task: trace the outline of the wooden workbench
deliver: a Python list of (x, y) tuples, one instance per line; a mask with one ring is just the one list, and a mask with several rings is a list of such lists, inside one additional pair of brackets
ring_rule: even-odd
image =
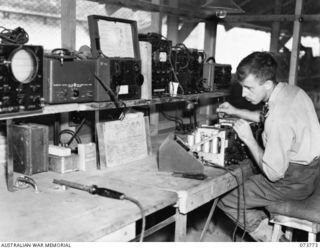
[[(99, 186), (113, 189), (124, 193), (128, 196), (137, 199), (143, 207), (146, 215), (153, 213), (165, 207), (174, 205), (178, 200), (175, 193), (152, 188), (147, 188), (134, 184), (108, 178), (103, 172), (97, 171), (91, 173), (85, 172), (79, 172), (62, 175), (57, 173), (49, 172), (33, 175), (32, 177), (37, 183), (40, 191), (37, 195), (32, 188), (21, 190), (14, 192), (8, 192), (4, 185), (1, 185), (0, 194), (0, 241), (45, 241), (49, 242), (64, 241), (72, 241), (76, 242), (87, 241), (128, 241), (132, 239), (136, 236), (135, 229), (135, 222), (141, 218), (140, 209), (134, 204), (126, 200), (116, 200), (92, 195), (86, 192), (70, 188), (65, 190), (52, 183), (53, 178), (64, 179), (90, 185), (95, 184)], [(138, 226), (138, 233), (141, 233)]]
[(57, 173), (49, 172), (33, 175), (32, 178), (37, 181), (40, 191), (37, 195), (31, 188), (14, 192), (8, 192), (5, 187), (1, 188), (0, 225), (0, 240), (13, 241), (104, 241), (109, 239), (114, 232), (119, 231), (121, 240), (130, 240), (135, 237), (134, 223), (141, 218), (139, 209), (133, 203), (94, 196), (82, 191), (73, 189), (63, 190), (51, 182), (54, 178), (67, 180), (88, 185), (96, 184), (100, 187), (110, 188), (123, 193), (140, 201), (147, 215), (166, 207), (175, 205), (177, 209), (175, 217), (175, 241), (185, 241), (187, 222), (187, 214), (191, 211), (216, 198), (237, 186), (242, 179), (242, 173), (250, 174), (253, 170), (249, 161), (233, 167), (233, 173), (237, 176), (238, 181), (229, 173), (224, 170), (205, 166), (205, 174), (209, 177), (204, 180), (195, 180), (172, 176), (172, 172), (159, 172), (156, 160), (156, 151), (161, 142), (167, 135), (152, 137), (153, 147), (153, 154), (144, 159), (115, 167), (85, 172), (76, 172), (62, 175)]
[(225, 170), (211, 167), (205, 167), (204, 173), (209, 177), (204, 180), (197, 180), (178, 177), (173, 177), (171, 172), (162, 172), (158, 171), (157, 160), (157, 150), (162, 141), (168, 135), (164, 134), (156, 137), (152, 137), (153, 155), (144, 160), (138, 161), (116, 168), (112, 168), (108, 169), (108, 177), (115, 179), (120, 179), (125, 182), (130, 183), (134, 183), (145, 187), (174, 192), (178, 195), (176, 220), (175, 241), (185, 241), (187, 225), (187, 213), (197, 208), (231, 190), (242, 182), (242, 174), (248, 176), (253, 174), (253, 166), (250, 160), (246, 160), (239, 165), (234, 165), (229, 167), (237, 178), (237, 179)]

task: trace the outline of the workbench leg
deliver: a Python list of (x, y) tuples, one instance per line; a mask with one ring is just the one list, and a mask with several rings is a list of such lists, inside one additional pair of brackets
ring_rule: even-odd
[(97, 126), (97, 122), (98, 124), (100, 120), (100, 114), (99, 110), (95, 110), (97, 111), (94, 111), (94, 141), (96, 145), (96, 149), (97, 153), (96, 154), (97, 168), (100, 169), (101, 169), (100, 158), (98, 142)]
[(186, 241), (187, 223), (187, 214), (182, 214), (180, 213), (178, 207), (176, 210), (176, 216), (175, 233), (175, 242), (181, 242)]
[(7, 146), (6, 157), (7, 162), (6, 169), (6, 173), (7, 187), (8, 191), (12, 192), (16, 190), (14, 186), (14, 176), (13, 157), (13, 153), (12, 134), (11, 127), (12, 121), (13, 120), (9, 119), (7, 120), (6, 121), (7, 142)]

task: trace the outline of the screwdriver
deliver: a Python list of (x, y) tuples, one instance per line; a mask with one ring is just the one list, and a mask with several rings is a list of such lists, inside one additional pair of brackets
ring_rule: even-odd
[(64, 180), (53, 179), (53, 183), (66, 186), (69, 187), (80, 190), (85, 191), (93, 195), (97, 195), (110, 198), (122, 200), (125, 199), (125, 194), (111, 189), (98, 187), (97, 185), (93, 185), (89, 186)]

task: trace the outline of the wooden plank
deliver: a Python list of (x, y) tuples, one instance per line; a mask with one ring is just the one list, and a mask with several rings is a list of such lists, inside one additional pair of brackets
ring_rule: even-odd
[[(178, 42), (178, 36), (179, 16), (177, 15), (168, 15), (167, 18), (167, 36), (168, 40), (171, 40), (173, 46), (177, 44)], [(178, 1), (177, 0), (173, 0), (171, 4), (172, 6), (176, 6), (178, 5)]]
[(283, 226), (286, 226), (305, 231), (313, 233), (318, 233), (320, 230), (320, 225), (316, 223), (308, 221), (308, 220), (299, 219), (282, 215), (274, 215), (271, 220), (272, 223), (277, 223)]
[[(289, 80), (289, 84), (294, 85), (296, 85), (297, 81), (297, 75), (299, 59), (299, 50), (301, 34), (301, 23), (298, 19), (294, 21), (293, 30), (293, 37), (291, 54), (290, 63)], [(296, 0), (296, 2), (295, 15), (299, 16), (302, 12), (303, 6), (303, 0)]]
[(217, 22), (215, 21), (206, 21), (205, 24), (205, 31), (204, 46), (204, 50), (207, 56), (207, 57), (214, 56), (215, 56), (216, 44), (217, 26)]
[(229, 15), (223, 20), (230, 23), (255, 22), (274, 22), (272, 21), (281, 22), (290, 22), (298, 20), (301, 18), (305, 21), (320, 21), (320, 14), (297, 14), (293, 15), (285, 14), (278, 15), (280, 14), (271, 14), (267, 15)]
[[(271, 36), (270, 47), (270, 51), (275, 53), (278, 52), (279, 48), (279, 44), (280, 28), (280, 22), (273, 22), (272, 25)], [(274, 13), (276, 14), (280, 14), (281, 12), (282, 3), (281, 0), (274, 0)]]
[(90, 1), (102, 3), (107, 4), (113, 4), (118, 5), (122, 7), (124, 7), (142, 10), (152, 12), (161, 12), (164, 14), (183, 17), (190, 18), (195, 18), (203, 20), (206, 18), (205, 12), (204, 12), (200, 10), (191, 9), (187, 9), (175, 6), (170, 5), (156, 4), (152, 2), (148, 1), (138, 0), (133, 1), (131, 0), (90, 0)]
[[(52, 114), (69, 112), (74, 111), (90, 111), (110, 109), (114, 109), (116, 108), (113, 102), (91, 102), (87, 103), (71, 103), (65, 104), (47, 105), (42, 109), (34, 111), (28, 111), (13, 113), (0, 113), (0, 120), (4, 120), (17, 118), (21, 118), (35, 116)], [(132, 100), (128, 100), (124, 101), (127, 107), (138, 106), (145, 106), (154, 104), (155, 105), (159, 104), (168, 103), (182, 102), (186, 100), (195, 100), (205, 98), (217, 98), (229, 96), (229, 90), (218, 90), (214, 92), (201, 93), (199, 94), (182, 95), (175, 97), (170, 97), (154, 98), (151, 100), (140, 99)]]
[[(161, 10), (158, 12), (152, 12), (151, 15), (152, 16), (151, 21), (151, 25), (150, 30), (151, 32), (155, 32), (161, 34), (162, 24), (162, 15), (163, 15)], [(153, 0), (151, 1), (153, 4), (160, 5), (161, 1), (159, 0)]]
[(152, 99), (152, 83), (151, 85), (152, 79), (152, 46), (150, 42), (143, 41), (139, 41), (140, 52), (141, 56), (141, 74), (142, 74), (144, 78), (144, 82), (142, 86), (141, 87), (141, 98), (149, 100)]
[(6, 171), (6, 176), (7, 187), (8, 191), (12, 192), (15, 191), (14, 182), (14, 176), (13, 157), (13, 148), (12, 137), (13, 135), (11, 131), (12, 129), (11, 127), (12, 121), (13, 120), (10, 119), (6, 120), (6, 131), (8, 135), (7, 136), (7, 143), (8, 147), (6, 151), (7, 164)]
[(123, 120), (119, 120), (106, 122), (101, 122), (96, 124), (97, 127), (100, 157), (101, 167), (113, 167), (130, 162), (146, 158), (148, 155), (148, 140), (147, 135), (151, 134), (146, 134), (145, 121), (142, 113), (127, 113)]
[(126, 242), (131, 240), (136, 237), (135, 236), (136, 229), (135, 228), (135, 223), (132, 223), (120, 229), (105, 236), (95, 241), (96, 242)]
[(187, 22), (183, 23), (183, 24), (181, 28), (178, 32), (178, 41), (179, 43), (183, 43), (185, 40), (190, 34), (198, 24), (199, 23), (194, 22), (190, 22), (186, 23)]
[(73, 49), (71, 50), (75, 49), (76, 31), (76, 0), (61, 0), (61, 44), (62, 48)]
[(175, 242), (184, 242), (186, 238), (187, 230), (187, 215), (185, 214), (181, 214), (177, 208), (176, 213), (176, 218), (175, 235)]

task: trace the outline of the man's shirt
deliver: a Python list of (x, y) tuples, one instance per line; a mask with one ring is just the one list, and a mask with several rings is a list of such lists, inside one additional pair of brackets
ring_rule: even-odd
[(307, 165), (316, 157), (320, 156), (320, 125), (312, 101), (303, 90), (296, 86), (289, 85), (285, 83), (278, 83), (272, 93), (268, 101), (269, 112), (265, 121), (265, 127), (262, 136), (263, 142), (265, 149), (262, 160), (262, 168), (269, 180), (276, 181), (283, 178), (290, 162)]

